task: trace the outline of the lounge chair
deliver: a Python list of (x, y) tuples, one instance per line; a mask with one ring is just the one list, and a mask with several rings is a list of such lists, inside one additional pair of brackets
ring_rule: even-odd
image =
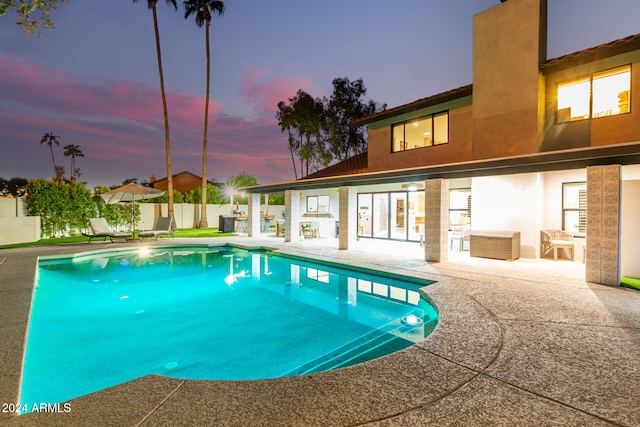
[(174, 238), (173, 232), (171, 229), (172, 221), (172, 217), (160, 217), (156, 219), (154, 226), (152, 230), (139, 232), (138, 236), (142, 238), (147, 237), (155, 237), (156, 241), (161, 235), (169, 235)]
[(123, 238), (128, 240), (132, 237), (132, 233), (126, 232), (114, 232), (109, 226), (104, 218), (90, 218), (89, 223), (92, 230), (92, 234), (82, 233), (84, 236), (89, 237), (89, 243), (93, 239), (102, 238), (104, 242), (108, 238), (112, 243), (114, 238)]

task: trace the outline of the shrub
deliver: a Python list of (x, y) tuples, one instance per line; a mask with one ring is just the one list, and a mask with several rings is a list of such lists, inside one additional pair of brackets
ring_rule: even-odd
[(66, 182), (57, 182), (41, 179), (29, 181), (26, 187), (27, 195), (25, 202), (26, 214), (32, 216), (41, 216), (41, 236), (46, 237), (55, 237), (74, 234), (78, 234), (88, 227), (88, 218), (95, 216), (96, 207), (92, 200), (89, 191), (80, 183), (71, 184)]

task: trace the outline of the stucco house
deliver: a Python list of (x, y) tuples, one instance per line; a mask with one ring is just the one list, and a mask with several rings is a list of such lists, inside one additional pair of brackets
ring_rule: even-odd
[(337, 236), (338, 248), (348, 250), (358, 238), (406, 240), (424, 244), (425, 262), (445, 261), (452, 246), (450, 233), (458, 227), (517, 234), (519, 257), (541, 257), (541, 230), (565, 230), (574, 237), (574, 262), (584, 262), (586, 281), (617, 285), (622, 274), (640, 277), (640, 227), (637, 213), (640, 209), (640, 33), (554, 59), (546, 59), (547, 0), (508, 0), (474, 16), (473, 84), (426, 97), (355, 121), (352, 126), (368, 126), (368, 153), (301, 180), (249, 188), (249, 236), (259, 232), (259, 194), (285, 191), (285, 241), (300, 240), (299, 222), (312, 220), (318, 223), (320, 236)]

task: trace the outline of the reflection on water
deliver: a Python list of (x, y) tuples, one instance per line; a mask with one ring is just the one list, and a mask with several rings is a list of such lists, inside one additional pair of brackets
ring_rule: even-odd
[(40, 261), (37, 284), (32, 307), (22, 383), (21, 401), (26, 402), (60, 402), (153, 373), (177, 378), (230, 380), (271, 378), (329, 370), (369, 360), (406, 347), (421, 340), (431, 332), (437, 323), (437, 312), (420, 297), (418, 289), (428, 283), (413, 283), (272, 254), (267, 251), (255, 251), (222, 246), (207, 248), (180, 247), (96, 254), (71, 258)]

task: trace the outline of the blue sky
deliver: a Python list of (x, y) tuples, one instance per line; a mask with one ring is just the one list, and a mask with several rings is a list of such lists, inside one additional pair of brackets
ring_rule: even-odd
[[(214, 18), (212, 26), (212, 87), (209, 141), (209, 178), (222, 181), (241, 172), (255, 175), (261, 184), (294, 179), (285, 136), (279, 130), (275, 116), (277, 102), (293, 96), (300, 87), (316, 97), (330, 95), (332, 78), (364, 79), (368, 98), (393, 107), (471, 83), (473, 15), (501, 3), (497, 0), (457, 0), (435, 1), (329, 0), (322, 2), (291, 0), (227, 0), (225, 15)], [(87, 157), (76, 160), (89, 186), (118, 184), (127, 178), (165, 177), (164, 139), (151, 11), (144, 1), (71, 1), (52, 14), (56, 27), (39, 38), (25, 35), (10, 14), (0, 17), (0, 173), (1, 177), (47, 178), (53, 175), (49, 151), (38, 143), (43, 132), (59, 134), (62, 146), (55, 148), (56, 162), (69, 170), (70, 159), (62, 156), (64, 144), (77, 144)], [(173, 172), (188, 170), (200, 175), (205, 78), (204, 29), (184, 19), (180, 1), (177, 13), (160, 0), (158, 9), (172, 139)], [(549, 0), (549, 59), (640, 32), (640, 3), (636, 0)]]

